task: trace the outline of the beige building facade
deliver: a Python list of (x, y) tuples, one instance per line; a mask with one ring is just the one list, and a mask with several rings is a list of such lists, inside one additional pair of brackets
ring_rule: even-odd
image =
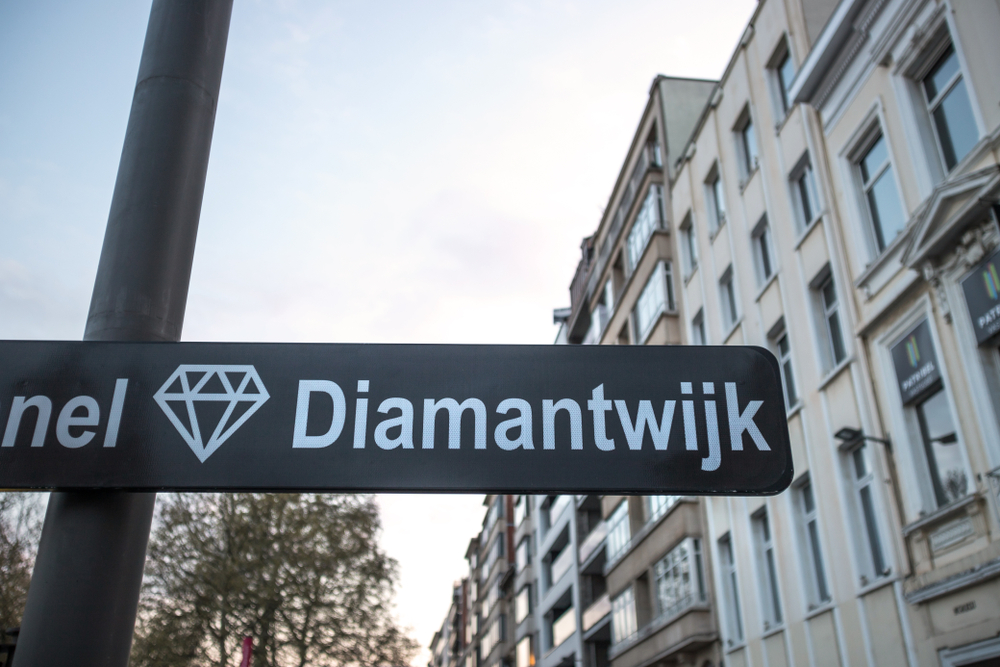
[[(1000, 457), (1000, 292), (997, 216), (1000, 193), (1000, 39), (1000, 4), (992, 0), (766, 0), (760, 2), (719, 83), (658, 77), (598, 230), (582, 244), (582, 258), (571, 286), (571, 307), (557, 312), (563, 340), (571, 344), (745, 344), (769, 347), (781, 365), (796, 475), (790, 490), (774, 498), (657, 499), (666, 509), (650, 510), (650, 498), (602, 499), (608, 541), (604, 573), (613, 616), (608, 659), (614, 667), (665, 665), (986, 665), (1000, 659), (1000, 551), (997, 498)], [(683, 614), (663, 604), (684, 596)]]

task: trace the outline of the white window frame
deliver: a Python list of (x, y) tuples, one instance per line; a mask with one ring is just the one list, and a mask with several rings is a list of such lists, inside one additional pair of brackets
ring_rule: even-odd
[(756, 126), (748, 103), (743, 109), (733, 127), (733, 131), (736, 138), (737, 152), (739, 159), (741, 182), (741, 188), (745, 187), (758, 168), (760, 161), (760, 146), (756, 134)]
[[(856, 540), (860, 573), (860, 586), (865, 587), (879, 579), (888, 576), (892, 569), (891, 561), (880, 509), (881, 502), (875, 482), (874, 463), (871, 447), (867, 442), (863, 441), (844, 451), (844, 465), (851, 492), (851, 512), (855, 529), (860, 538)], [(862, 475), (860, 468), (864, 469)]]
[(656, 231), (665, 228), (665, 221), (662, 185), (653, 183), (650, 187), (636, 215), (626, 240), (625, 248), (627, 270), (629, 274), (635, 271), (648, 243)]
[(706, 602), (705, 572), (702, 557), (700, 540), (688, 537), (653, 564), (653, 589), (656, 602), (657, 618), (666, 619), (675, 616), (692, 606)]
[(654, 495), (652, 496), (644, 496), (644, 503), (646, 514), (646, 523), (652, 523), (667, 513), (667, 511), (677, 503), (681, 496), (667, 495)]
[[(795, 372), (795, 363), (792, 357), (792, 349), (789, 332), (785, 324), (784, 318), (781, 318), (768, 335), (769, 346), (779, 363), (782, 382), (782, 390), (785, 402), (786, 410), (790, 412), (800, 404), (801, 397), (798, 391), (799, 384)], [(785, 342), (784, 347), (781, 341)]]
[(697, 239), (692, 212), (689, 210), (684, 217), (679, 227), (681, 239), (681, 252), (684, 265), (684, 277), (685, 282), (693, 274), (698, 267), (698, 260)]
[(708, 341), (705, 323), (704, 308), (700, 308), (691, 321), (691, 338), (692, 344), (699, 345), (707, 345)]
[(606, 557), (609, 562), (613, 561), (628, 550), (631, 539), (631, 529), (629, 520), (628, 499), (623, 499), (607, 519), (608, 527), (606, 546), (607, 553)]
[(827, 561), (823, 552), (821, 530), (819, 522), (819, 508), (811, 478), (807, 473), (793, 487), (793, 505), (796, 516), (796, 528), (808, 607), (811, 611), (831, 602), (832, 598), (830, 591)]
[(612, 617), (611, 621), (612, 639), (612, 646), (626, 642), (637, 634), (638, 628), (633, 586), (630, 585), (612, 599)]
[[(869, 244), (872, 259), (885, 254), (904, 234), (908, 219), (908, 213), (894, 159), (892, 146), (884, 130), (884, 126), (880, 115), (873, 121), (866, 121), (865, 128), (849, 153), (852, 175), (856, 185), (861, 218), (865, 223), (865, 235)], [(870, 190), (887, 171), (891, 171), (891, 181), (903, 218), (903, 226), (897, 235), (889, 239), (884, 239), (885, 231), (881, 226), (881, 221), (877, 229), (868, 196)], [(866, 181), (861, 165), (862, 161), (880, 139), (885, 142), (887, 158), (885, 162)]]
[(781, 568), (777, 558), (773, 528), (766, 506), (751, 516), (751, 524), (758, 574), (759, 592), (761, 604), (761, 617), (764, 632), (768, 632), (782, 626), (784, 622), (784, 606), (782, 601), (779, 572)]
[[(780, 127), (796, 105), (788, 95), (792, 81), (795, 77), (797, 70), (786, 34), (782, 36), (778, 45), (774, 50), (767, 66), (769, 80), (772, 93), (772, 99), (775, 110), (776, 126)], [(782, 66), (786, 61), (792, 65), (791, 80), (784, 82), (783, 77)]]
[[(839, 367), (850, 357), (851, 351), (850, 344), (844, 332), (844, 313), (841, 307), (838, 286), (830, 265), (826, 264), (809, 283), (814, 317), (817, 323), (816, 330), (819, 339), (818, 343), (821, 366), (824, 372), (829, 372)], [(827, 299), (827, 287), (832, 288), (834, 300), (831, 304)], [(833, 319), (839, 331), (834, 331)]]
[(744, 642), (745, 636), (742, 610), (740, 604), (739, 579), (731, 533), (727, 532), (717, 540), (717, 546), (721, 567), (725, 624), (726, 630), (726, 644), (729, 649)]
[(719, 279), (720, 310), (727, 337), (740, 321), (739, 300), (736, 289), (734, 272), (732, 264), (730, 264)]
[(775, 264), (775, 256), (771, 242), (771, 236), (767, 214), (765, 213), (754, 227), (751, 233), (751, 238), (758, 288), (766, 285), (777, 272)]
[(814, 170), (811, 164), (810, 156), (806, 152), (789, 175), (789, 186), (792, 198), (797, 232), (801, 234), (811, 227), (813, 223), (821, 217), (822, 211)]
[(706, 205), (709, 215), (711, 236), (714, 238), (725, 223), (727, 218), (725, 197), (720, 164), (715, 162), (704, 182), (705, 188)]
[(673, 291), (674, 287), (671, 262), (661, 259), (656, 265), (636, 301), (633, 312), (636, 341), (641, 344), (645, 342), (662, 313), (672, 313), (676, 311), (676, 303)]

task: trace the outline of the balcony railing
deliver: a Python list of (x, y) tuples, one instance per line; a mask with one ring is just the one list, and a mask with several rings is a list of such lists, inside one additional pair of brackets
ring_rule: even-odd
[(601, 521), (589, 534), (579, 548), (579, 562), (584, 563), (588, 558), (597, 548), (602, 546), (607, 535), (608, 527), (606, 523)]
[(552, 562), (550, 571), (551, 573), (551, 585), (555, 585), (569, 569), (572, 563), (572, 559), (573, 553), (572, 549), (567, 547), (563, 549), (562, 553)]
[(552, 648), (557, 647), (576, 632), (576, 624), (575, 607), (570, 607), (557, 619), (552, 623)]
[(590, 605), (584, 612), (582, 616), (582, 629), (585, 633), (611, 612), (611, 603), (608, 594), (604, 594)]

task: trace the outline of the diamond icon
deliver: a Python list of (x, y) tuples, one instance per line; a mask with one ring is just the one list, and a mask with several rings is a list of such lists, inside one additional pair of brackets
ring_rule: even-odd
[[(180, 365), (155, 394), (154, 399), (185, 441), (202, 463), (210, 456), (270, 398), (253, 365)], [(210, 432), (207, 443), (204, 435)]]

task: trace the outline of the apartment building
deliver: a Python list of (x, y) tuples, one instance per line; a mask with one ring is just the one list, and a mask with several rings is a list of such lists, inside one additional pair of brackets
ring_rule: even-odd
[[(651, 519), (650, 498), (602, 499), (603, 519), (608, 524), (606, 583), (612, 601), (612, 643), (607, 656), (613, 666), (724, 663), (727, 665), (981, 665), (1000, 656), (1000, 557), (997, 544), (997, 466), (1000, 464), (1000, 281), (996, 278), (1000, 78), (995, 75), (1000, 8), (994, 0), (762, 0), (718, 83), (669, 89), (670, 79), (658, 77), (599, 229), (581, 245), (583, 256), (571, 284), (571, 309), (557, 311), (561, 339), (570, 344), (751, 344), (769, 347), (780, 362), (797, 476), (788, 492), (774, 498), (669, 499), (662, 525)], [(688, 577), (681, 579), (692, 629), (676, 629), (674, 643), (652, 641), (664, 621), (663, 591), (677, 581), (657, 575), (677, 560), (666, 556), (685, 543)], [(703, 594), (712, 624), (694, 628), (695, 611)], [(649, 540), (684, 510), (683, 530)], [(625, 556), (610, 555), (624, 541)]]

